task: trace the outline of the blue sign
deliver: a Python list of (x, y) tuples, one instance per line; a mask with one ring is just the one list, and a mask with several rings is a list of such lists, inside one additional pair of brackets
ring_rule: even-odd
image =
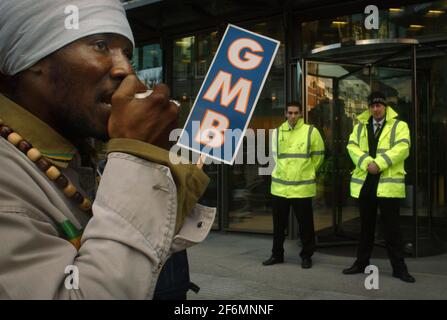
[(243, 140), (244, 135), (279, 46), (279, 41), (260, 35), (233, 25), (228, 26), (196, 99), (184, 128), (177, 143), (180, 146), (228, 164), (233, 164), (238, 150)]

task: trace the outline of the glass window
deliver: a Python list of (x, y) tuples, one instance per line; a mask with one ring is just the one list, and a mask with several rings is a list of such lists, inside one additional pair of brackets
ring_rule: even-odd
[(173, 94), (174, 98), (181, 102), (182, 107), (180, 113), (180, 126), (184, 125), (207, 72), (218, 47), (219, 41), (216, 31), (207, 33), (174, 39), (173, 77)]
[(140, 48), (136, 47), (135, 48), (132, 55), (131, 61), (130, 61), (132, 66), (134, 70), (138, 70), (139, 68), (140, 63), (139, 62), (139, 56)]
[(379, 30), (373, 29), (369, 30), (365, 28), (364, 22), (367, 15), (362, 13), (302, 23), (302, 34), (303, 52), (307, 53), (316, 48), (336, 43), (349, 41), (370, 39), (387, 38), (414, 38), (419, 39), (428, 35), (432, 36), (441, 35), (447, 31), (447, 1), (437, 1), (432, 2), (379, 10)]
[(436, 57), (422, 58), (418, 60), (419, 71), (418, 76), (418, 99), (420, 107), (419, 128), (419, 140), (418, 159), (419, 163), (417, 199), (419, 255), (425, 255), (438, 254), (447, 243), (447, 165), (447, 147), (445, 140), (447, 132), (447, 54)]
[(163, 69), (162, 65), (163, 61), (162, 57), (162, 52), (160, 44), (149, 44), (140, 48), (142, 56), (139, 64), (137, 70), (137, 74), (140, 79), (147, 87), (151, 89), (157, 84), (163, 82)]

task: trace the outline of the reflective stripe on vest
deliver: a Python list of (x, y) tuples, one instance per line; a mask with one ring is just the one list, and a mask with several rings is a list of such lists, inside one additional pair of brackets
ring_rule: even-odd
[(309, 156), (310, 158), (311, 148), (311, 135), (313, 130), (313, 126), (310, 126), (309, 129), (307, 143), (307, 153)]
[(397, 126), (400, 121), (398, 120), (397, 119), (393, 125), (390, 136), (390, 145), (392, 148), (395, 144), (395, 138), (396, 134)]
[(361, 123), (359, 123), (358, 128), (357, 136), (357, 140), (358, 144), (360, 144), (360, 140), (361, 134), (363, 128), (363, 124)]
[(386, 153), (382, 153), (381, 155), (387, 163), (390, 168), (392, 166), (392, 162), (388, 155)]
[(363, 184), (365, 180), (360, 179), (351, 177), (351, 182), (354, 183), (359, 184)]
[(299, 181), (289, 181), (283, 180), (276, 178), (272, 177), (272, 181), (278, 183), (286, 185), (294, 185), (294, 186), (298, 185), (302, 185), (311, 184), (315, 183), (315, 179)]
[[(380, 178), (379, 183), (404, 183), (405, 181), (405, 179), (403, 178), (392, 178), (386, 177), (388, 178)], [(361, 179), (351, 177), (351, 182), (354, 183), (358, 184), (362, 184), (366, 181)]]
[(278, 159), (293, 158), (308, 158), (311, 156), (307, 154), (291, 154), (283, 153), (278, 155)]
[(393, 146), (398, 144), (401, 143), (408, 143), (406, 144), (410, 145), (410, 141), (407, 139), (403, 138), (403, 139), (396, 141)]
[(359, 159), (358, 163), (358, 167), (360, 168), (362, 163), (369, 155), (368, 153), (364, 153)]
[[(390, 142), (390, 146), (391, 148), (400, 143), (405, 143), (409, 145), (410, 145), (410, 140), (409, 140), (405, 138), (395, 141), (396, 139), (396, 135), (397, 125), (399, 124), (400, 120), (396, 120), (396, 122), (394, 122), (392, 129), (391, 127)], [(391, 149), (377, 149), (377, 153), (384, 153)], [(391, 161), (392, 160), (388, 161), (389, 159), (385, 158), (387, 156), (386, 155), (381, 155), (384, 157), (386, 162), (391, 166)]]
[(405, 183), (405, 179), (403, 178), (381, 178), (379, 181), (379, 183)]
[[(393, 125), (390, 135), (390, 146), (391, 148), (400, 143), (406, 143), (410, 146), (410, 141), (407, 139), (401, 139), (397, 141), (395, 141), (396, 133), (398, 124), (401, 120), (396, 120)], [(361, 133), (363, 128), (363, 124), (359, 123), (357, 134), (357, 142), (350, 140), (347, 145), (352, 144), (359, 146), (360, 142)], [(385, 154), (383, 154), (389, 150), (390, 149), (377, 149), (377, 153), (381, 155), (390, 167), (391, 165), (392, 167), (392, 162), (390, 158)], [(369, 154), (365, 153), (359, 160), (358, 166), (360, 167), (363, 161)]]

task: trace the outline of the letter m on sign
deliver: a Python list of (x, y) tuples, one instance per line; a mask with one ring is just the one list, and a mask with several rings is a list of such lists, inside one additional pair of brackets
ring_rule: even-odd
[(248, 79), (240, 78), (232, 88), (231, 85), (232, 75), (229, 73), (220, 70), (215, 79), (205, 94), (204, 99), (215, 103), (218, 94), (220, 93), (221, 95), (220, 105), (227, 107), (232, 103), (234, 99), (237, 99), (235, 107), (235, 110), (241, 113), (246, 113), (252, 82)]

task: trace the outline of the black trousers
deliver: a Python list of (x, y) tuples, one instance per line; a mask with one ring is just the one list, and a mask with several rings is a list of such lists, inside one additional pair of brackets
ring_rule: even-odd
[(360, 241), (357, 253), (357, 259), (356, 263), (361, 266), (369, 265), (369, 260), (372, 253), (374, 243), (377, 213), (377, 209), (380, 208), (381, 218), (383, 225), (387, 251), (392, 267), (395, 272), (399, 272), (407, 270), (404, 260), (403, 245), (399, 226), (400, 198), (387, 198), (377, 197), (375, 187), (373, 190), (364, 187), (360, 193), (359, 202), (359, 206), (361, 225)]
[(290, 208), (291, 205), (298, 221), (299, 227), (300, 237), (303, 247), (300, 254), (301, 258), (310, 258), (313, 254), (315, 250), (315, 237), (312, 202), (312, 198), (293, 198), (289, 199), (272, 195), (273, 197), (273, 227), (274, 231), (273, 240), (272, 256), (280, 258), (284, 257), (284, 249), (285, 231), (287, 227)]
[(187, 300), (187, 291), (189, 290), (191, 283), (190, 284), (189, 266), (186, 249), (181, 251), (176, 252), (169, 257), (163, 267), (158, 278), (154, 292), (153, 300)]

